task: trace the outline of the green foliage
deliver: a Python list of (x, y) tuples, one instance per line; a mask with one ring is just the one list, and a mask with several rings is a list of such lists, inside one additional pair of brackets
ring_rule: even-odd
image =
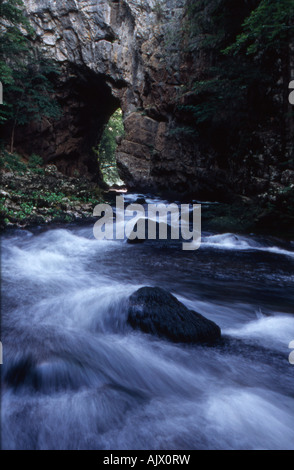
[(1, 19), (16, 24), (24, 26), (28, 31), (32, 31), (28, 21), (23, 12), (23, 0), (0, 0), (0, 7)]
[(39, 155), (33, 154), (29, 157), (28, 168), (33, 172), (39, 174), (43, 174), (45, 169), (41, 168), (43, 164), (43, 160)]
[(30, 203), (26, 203), (24, 202), (20, 204), (21, 212), (26, 216), (31, 214), (33, 210), (34, 205)]
[(193, 51), (196, 48), (216, 47), (223, 39), (225, 35), (225, 25), (223, 20), (224, 10), (220, 8), (223, 0), (186, 0), (186, 21), (183, 28), (184, 34), (188, 40), (189, 43), (188, 48)]
[(33, 37), (33, 30), (23, 12), (23, 2), (20, 0), (0, 0), (0, 72), (1, 81), (5, 85), (14, 83), (13, 68), (22, 62), (23, 55), (26, 55), (29, 49), (29, 43), (30, 37)]
[(30, 40), (33, 35), (33, 31), (28, 21), (23, 12), (23, 2), (20, 0), (0, 0), (0, 74), (2, 85), (12, 85), (14, 82), (14, 68), (17, 68), (21, 66), (23, 62), (23, 57), (28, 54), (30, 47)]
[(233, 42), (237, 34), (241, 33), (241, 26), (244, 20), (258, 4), (260, 0), (190, 0), (186, 0), (186, 12), (183, 30), (184, 36), (188, 44), (188, 50), (196, 51), (200, 48), (206, 50), (220, 50)]
[(0, 125), (5, 123), (11, 128), (11, 153), (13, 153), (14, 138), (17, 127), (35, 121), (39, 121), (45, 117), (56, 119), (60, 116), (60, 108), (52, 97), (54, 92), (53, 79), (59, 72), (57, 66), (50, 60), (46, 58), (34, 44), (34, 32), (25, 16), (23, 2), (19, 0), (0, 0), (0, 79), (4, 86), (4, 102), (0, 109)]
[(116, 160), (115, 154), (117, 146), (117, 138), (123, 136), (124, 132), (123, 118), (121, 109), (118, 109), (111, 117), (108, 123), (105, 127), (99, 147), (95, 150), (98, 155), (99, 164), (104, 178), (108, 184), (113, 184), (119, 182), (120, 180), (117, 169)]
[[(234, 127), (235, 123), (239, 126), (248, 116), (248, 97), (254, 88), (258, 92), (261, 84), (271, 84), (271, 80), (270, 76), (263, 73), (256, 67), (250, 67), (247, 63), (237, 62), (226, 60), (226, 66), (221, 68), (215, 67), (211, 67), (207, 72), (207, 79), (195, 81), (192, 86), (190, 92), (192, 95), (192, 103), (178, 107), (193, 115), (196, 124), (201, 124), (207, 122), (213, 123), (221, 122)], [(238, 115), (238, 121), (234, 122), (233, 115)]]
[(46, 192), (40, 191), (33, 191), (30, 196), (33, 200), (37, 201), (41, 201), (47, 203), (46, 205), (50, 205), (51, 204), (56, 205), (60, 204), (65, 196), (65, 194), (61, 192), (56, 193), (54, 192), (44, 191)]
[(32, 154), (29, 159), (29, 168), (35, 168), (39, 166), (42, 166), (43, 162), (42, 158), (38, 155), (34, 154)]
[(11, 154), (4, 150), (1, 150), (0, 167), (1, 170), (5, 170), (15, 172), (19, 174), (22, 174), (26, 172), (27, 168), (26, 164), (22, 161), (20, 156), (16, 154)]
[(189, 90), (189, 99), (184, 100), (184, 105), (179, 106), (179, 111), (186, 112), (190, 120), (189, 124), (196, 127), (205, 125), (228, 129), (227, 133), (236, 138), (238, 130), (244, 135), (254, 128), (259, 120), (268, 118), (275, 115), (273, 95), (279, 93), (277, 84), (281, 74), (281, 68), (285, 68), (285, 81), (288, 64), (289, 44), (294, 35), (293, 25), (294, 13), (294, 0), (253, 0), (249, 2), (245, 0), (186, 0), (186, 12), (185, 35), (190, 53), (205, 51), (207, 67), (200, 69), (198, 77), (193, 77)]
[(43, 162), (42, 158), (38, 155), (32, 154), (27, 165), (18, 154), (14, 153), (12, 154), (8, 152), (2, 148), (0, 155), (1, 155), (0, 162), (0, 169), (3, 170), (15, 172), (18, 174), (25, 174), (29, 170), (35, 173), (44, 174), (44, 169), (40, 167), (42, 166)]
[(293, 38), (294, 25), (293, 27), (294, 13), (294, 4), (293, 0), (262, 0), (256, 9), (252, 11), (250, 15), (245, 20), (242, 26), (242, 33), (237, 36), (236, 40), (233, 44), (226, 48), (224, 52), (228, 54), (232, 53), (235, 55), (241, 53), (245, 53), (249, 55), (264, 54), (274, 50), (281, 53), (286, 44), (289, 40), (291, 34)]
[(44, 117), (58, 118), (60, 114), (59, 108), (55, 102), (51, 100), (51, 95), (54, 90), (49, 78), (50, 74), (55, 72), (55, 70), (49, 61), (41, 57), (37, 51), (33, 51), (36, 53), (27, 58), (26, 68), (21, 69), (14, 73), (14, 84), (6, 88), (7, 99), (10, 100), (9, 106), (11, 118), (15, 120), (17, 124), (21, 125), (26, 124), (32, 121), (39, 121)]
[(2, 147), (0, 150), (0, 170), (12, 171), (18, 174), (25, 174), (29, 170), (35, 173), (44, 174), (44, 169), (40, 167), (42, 166), (43, 162), (42, 158), (38, 155), (32, 154), (27, 165), (18, 154), (14, 153), (12, 154), (8, 152)]

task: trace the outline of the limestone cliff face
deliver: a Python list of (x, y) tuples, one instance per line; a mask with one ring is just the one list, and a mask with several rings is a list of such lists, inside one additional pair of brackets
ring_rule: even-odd
[[(117, 107), (122, 107), (125, 120), (126, 134), (118, 150), (118, 161), (122, 175), (130, 187), (154, 187), (157, 183), (152, 169), (159, 154), (166, 152), (167, 126), (170, 117), (168, 107), (181, 82), (178, 66), (167, 71), (164, 46), (164, 26), (172, 21), (180, 21), (182, 13), (183, 0), (132, 0), (128, 1), (92, 0), (79, 1), (47, 0), (38, 1), (30, 0), (25, 3), (32, 23), (37, 33), (38, 39), (46, 53), (60, 62), (63, 71), (58, 90), (58, 96), (63, 109), (63, 118), (57, 123), (43, 123), (42, 128), (32, 129), (39, 134), (40, 143), (38, 150), (46, 161), (54, 160), (61, 170), (70, 173), (73, 168), (95, 173), (95, 159), (91, 154), (91, 148), (99, 139), (104, 125)], [(31, 135), (27, 139), (22, 135), (22, 146), (30, 146)]]
[(180, 51), (179, 44), (184, 12), (185, 0), (26, 0), (25, 5), (38, 36), (38, 41), (47, 53), (61, 63), (62, 71), (56, 93), (63, 110), (63, 115), (59, 122), (44, 122), (22, 136), (21, 146), (29, 151), (34, 139), (34, 150), (44, 157), (44, 161), (53, 161), (61, 171), (70, 174), (75, 170), (96, 177), (99, 171), (92, 147), (97, 143), (110, 116), (118, 107), (122, 107), (125, 124), (125, 135), (118, 145), (117, 160), (121, 175), (129, 188), (162, 190), (193, 194), (214, 199), (226, 198), (237, 193), (245, 195), (257, 194), (268, 190), (271, 184), (288, 186), (294, 176), (294, 172), (286, 168), (278, 170), (277, 161), (282, 145), (278, 136), (264, 130), (259, 139), (264, 141), (263, 150), (252, 166), (247, 160), (240, 164), (228, 155), (226, 166), (219, 161), (217, 147), (211, 146), (211, 142), (201, 142), (195, 137), (184, 136), (173, 132), (179, 124), (175, 104), (189, 96), (181, 98), (183, 86), (188, 83), (195, 70), (204, 66), (201, 56), (184, 56)]

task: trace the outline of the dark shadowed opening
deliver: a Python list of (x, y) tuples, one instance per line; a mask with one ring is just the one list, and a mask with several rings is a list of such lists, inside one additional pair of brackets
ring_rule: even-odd
[(33, 147), (35, 153), (41, 156), (45, 163), (52, 163), (56, 165), (59, 171), (69, 176), (84, 175), (95, 181), (102, 179), (95, 151), (99, 144), (105, 127), (113, 113), (120, 107), (120, 100), (113, 96), (111, 88), (104, 75), (98, 75), (86, 68), (69, 66), (63, 73), (56, 86), (57, 99), (62, 111), (61, 117), (56, 121), (44, 120), (19, 129), (16, 139), (16, 147), (19, 153), (30, 156)]

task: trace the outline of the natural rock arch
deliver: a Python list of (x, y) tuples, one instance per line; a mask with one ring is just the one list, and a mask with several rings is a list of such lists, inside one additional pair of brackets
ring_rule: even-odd
[(97, 143), (102, 135), (103, 129), (109, 118), (120, 105), (119, 99), (113, 96), (110, 89), (105, 82), (103, 78), (82, 67), (63, 66), (62, 78), (57, 87), (57, 99), (62, 109), (62, 115), (57, 121), (47, 120), (33, 124), (19, 133), (18, 141), (23, 153), (30, 155), (32, 147), (34, 152), (42, 156), (45, 163), (54, 163), (62, 173), (72, 177), (76, 172), (97, 180), (100, 175), (96, 157), (92, 149)]
[[(46, 53), (60, 63), (62, 72), (57, 88), (57, 97), (63, 110), (63, 117), (58, 122), (44, 122), (32, 126), (21, 135), (19, 141), (23, 151), (29, 152), (33, 144), (34, 150), (42, 156), (45, 162), (55, 162), (61, 171), (71, 175), (76, 169), (96, 179), (99, 170), (92, 149), (102, 134), (104, 126), (115, 109), (121, 107), (124, 116), (126, 133), (118, 148), (117, 154), (118, 166), (122, 176), (130, 188), (151, 189), (160, 187), (184, 189), (186, 166), (191, 177), (192, 157), (182, 154), (180, 160), (170, 158), (179, 151), (167, 132), (172, 120), (171, 104), (183, 79), (180, 75), (180, 62), (168, 68), (165, 59), (165, 41), (163, 32), (170, 21), (179, 21), (183, 12), (184, 0), (132, 0), (128, 1), (93, 0), (75, 1), (54, 0), (31, 1), (26, 3), (28, 14), (37, 34), (37, 40)], [(159, 3), (161, 10), (160, 18), (157, 8)]]
[(126, 2), (110, 2), (106, 0), (96, 0), (82, 1), (44, 0), (39, 2), (32, 1), (26, 3), (28, 14), (37, 34), (37, 40), (46, 54), (58, 61), (62, 72), (56, 84), (57, 99), (62, 109), (62, 117), (57, 121), (44, 120), (40, 123), (34, 123), (19, 134), (17, 144), (25, 154), (29, 154), (33, 147), (35, 152), (41, 155), (46, 163), (53, 161), (64, 174), (73, 174), (76, 170), (95, 178), (99, 172), (97, 161), (92, 149), (97, 143), (109, 118), (117, 108), (121, 107), (126, 115), (139, 107), (139, 93), (133, 83), (140, 83), (139, 59), (136, 48), (134, 36), (137, 30), (135, 19), (135, 13)]
[[(29, 0), (26, 4), (29, 17), (37, 33), (37, 40), (46, 53), (61, 63), (62, 73), (56, 92), (64, 112), (61, 121), (36, 124), (20, 136), (19, 144), (22, 150), (33, 150), (42, 156), (45, 162), (54, 161), (62, 171), (72, 175), (75, 169), (96, 179), (99, 172), (96, 156), (91, 150), (102, 134), (103, 127), (117, 107), (121, 107), (124, 116), (125, 134), (117, 149), (117, 161), (121, 176), (130, 189), (155, 190), (184, 194), (207, 200), (231, 200), (238, 194), (250, 196), (266, 192), (270, 184), (270, 175), (266, 156), (273, 153), (281, 138), (278, 132), (269, 130), (270, 140), (263, 130), (257, 135), (258, 147), (263, 154), (261, 166), (247, 165), (246, 159), (236, 159), (222, 148), (223, 134), (221, 128), (213, 137), (178, 135), (174, 132), (184, 126), (187, 118), (178, 111), (181, 105), (189, 105), (189, 93), (181, 93), (185, 84), (188, 91), (197, 70), (209, 66), (209, 59), (201, 51), (190, 54), (184, 52), (181, 26), (184, 20), (186, 0)], [(282, 174), (275, 156), (272, 163), (281, 178)], [(284, 171), (286, 185), (290, 179)]]

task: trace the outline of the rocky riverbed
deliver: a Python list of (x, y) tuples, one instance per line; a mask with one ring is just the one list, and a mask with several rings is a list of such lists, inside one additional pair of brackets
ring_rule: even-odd
[[(167, 244), (155, 240), (133, 245), (123, 240), (95, 240), (92, 224), (72, 224), (68, 226), (6, 231), (3, 235), (1, 264), (2, 272), (2, 330), (3, 356), (1, 394), (2, 449), (69, 450), (159, 450), (252, 450), (261, 449), (294, 450), (293, 365), (289, 363), (289, 346), (294, 338), (293, 242), (279, 242), (268, 237), (244, 236), (234, 233), (203, 232), (201, 248), (195, 251), (183, 251), (179, 242)], [(222, 337), (211, 344), (185, 341), (180, 316), (192, 318), (191, 310), (219, 326)], [(126, 201), (133, 204), (139, 195), (127, 195)], [(148, 196), (147, 203), (165, 202)]]

